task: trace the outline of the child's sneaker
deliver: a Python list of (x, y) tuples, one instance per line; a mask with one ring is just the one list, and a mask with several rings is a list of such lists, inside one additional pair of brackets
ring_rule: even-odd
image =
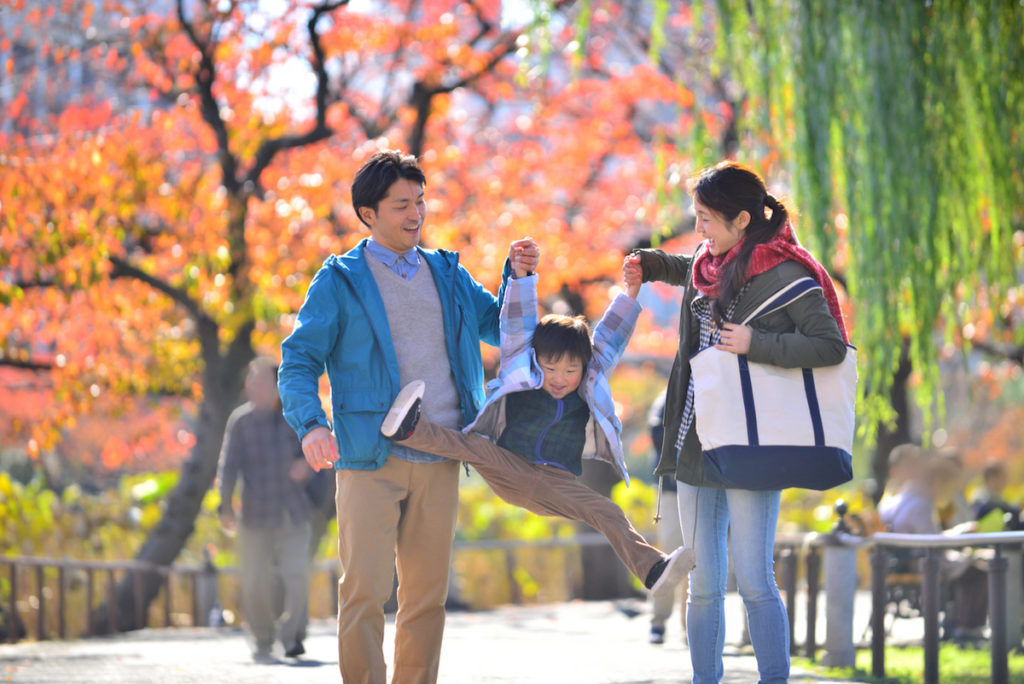
[(652, 595), (659, 596), (670, 593), (695, 566), (695, 555), (692, 548), (680, 546), (664, 559), (665, 563), (661, 570), (660, 574), (655, 580), (650, 588)]
[(385, 417), (382, 423), (380, 430), (383, 435), (395, 441), (400, 441), (408, 438), (412, 433), (418, 421), (420, 414), (421, 401), (425, 391), (425, 383), (420, 380), (415, 380), (402, 388)]

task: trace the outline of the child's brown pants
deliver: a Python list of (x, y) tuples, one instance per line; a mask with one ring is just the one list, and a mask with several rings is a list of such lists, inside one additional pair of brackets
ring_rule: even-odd
[(650, 545), (632, 526), (621, 509), (607, 498), (595, 492), (569, 472), (553, 466), (534, 465), (518, 454), (500, 447), (479, 434), (468, 434), (434, 425), (421, 416), (412, 435), (400, 443), (404, 446), (472, 464), (497, 495), (507, 502), (543, 516), (558, 516), (586, 523), (604, 535), (617, 555), (634, 575), (643, 581), (655, 563), (664, 557), (663, 553)]

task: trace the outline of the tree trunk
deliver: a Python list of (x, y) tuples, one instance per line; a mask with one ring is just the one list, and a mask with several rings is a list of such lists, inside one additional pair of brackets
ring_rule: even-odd
[[(249, 338), (250, 327), (243, 326), (244, 341), (238, 340), (225, 355), (205, 353), (204, 391), (195, 431), (196, 443), (182, 467), (178, 483), (168, 497), (161, 520), (151, 532), (136, 556), (137, 560), (167, 567), (176, 559), (191, 535), (204, 498), (215, 478), (220, 450), (229, 414), (238, 404), (244, 381), (244, 369), (254, 355)], [(134, 578), (128, 573), (118, 581), (115, 589), (116, 613), (116, 631), (125, 631), (144, 627), (137, 618), (144, 615), (149, 605), (158, 595), (162, 585), (162, 576), (154, 571), (141, 574), (141, 611), (136, 607)], [(109, 605), (104, 604), (95, 614), (92, 626), (94, 635), (109, 632), (108, 615)]]
[(909, 353), (909, 340), (904, 340), (898, 367), (895, 373), (890, 391), (890, 402), (897, 416), (893, 428), (883, 425), (879, 427), (874, 455), (872, 461), (872, 472), (876, 485), (872, 497), (876, 505), (880, 499), (888, 480), (888, 455), (895, 446), (911, 441), (910, 426), (911, 419), (910, 410), (911, 410), (907, 385), (912, 369)]

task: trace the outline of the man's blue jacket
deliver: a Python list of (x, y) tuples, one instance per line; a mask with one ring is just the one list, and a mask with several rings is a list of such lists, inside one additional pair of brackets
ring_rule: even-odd
[[(282, 344), (282, 358), (278, 382), (285, 418), (300, 438), (317, 426), (330, 427), (318, 394), (318, 380), (326, 368), (330, 384), (334, 431), (339, 453), (336, 469), (374, 470), (384, 466), (391, 442), (380, 434), (380, 423), (401, 388), (398, 364), (382, 298), (366, 260), (365, 239), (346, 254), (330, 256), (312, 280), (292, 333)], [(448, 357), (454, 374), (464, 426), (473, 421), (486, 396), (479, 341), (498, 346), (500, 302), (510, 270), (507, 262), (497, 299), (460, 266), (458, 253), (442, 250), (416, 249), (433, 276), (440, 297)]]

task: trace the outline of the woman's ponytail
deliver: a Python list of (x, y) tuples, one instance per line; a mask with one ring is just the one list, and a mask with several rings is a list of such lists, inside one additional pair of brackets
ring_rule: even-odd
[(771, 216), (768, 220), (771, 230), (772, 235), (776, 234), (785, 224), (789, 217), (789, 213), (784, 204), (769, 192), (766, 192), (765, 197), (764, 204), (771, 212)]

